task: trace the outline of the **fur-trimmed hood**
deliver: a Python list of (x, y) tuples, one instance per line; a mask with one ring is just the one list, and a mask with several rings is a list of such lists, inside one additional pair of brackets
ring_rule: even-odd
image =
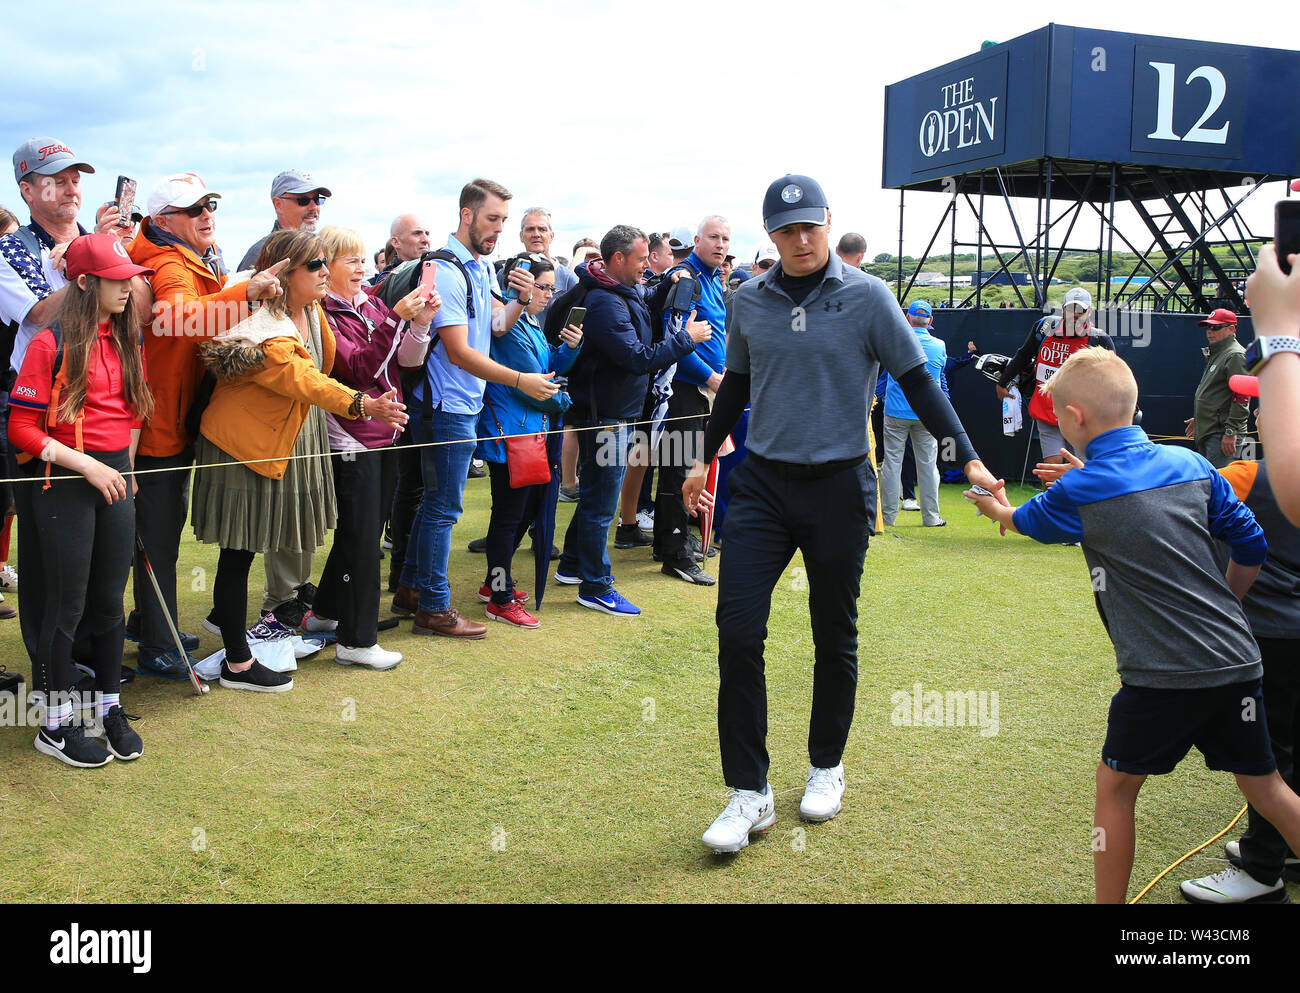
[(246, 341), (229, 339), (219, 339), (203, 343), (200, 347), (200, 354), (206, 369), (214, 375), (218, 381), (227, 382), (235, 381), (259, 369), (265, 364), (266, 356), (260, 344), (252, 344)]
[[(263, 348), (265, 342), (274, 338), (289, 338), (297, 342), (301, 341), (296, 327), (288, 317), (277, 317), (265, 307), (260, 307), (246, 319), (200, 347), (200, 353), (205, 366), (219, 381), (231, 382), (256, 371), (265, 364), (266, 358)], [(322, 321), (321, 314), (317, 305), (316, 318)]]

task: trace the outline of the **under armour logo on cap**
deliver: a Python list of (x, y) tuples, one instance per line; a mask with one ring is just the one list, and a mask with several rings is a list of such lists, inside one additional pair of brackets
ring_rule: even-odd
[(800, 200), (803, 195), (803, 190), (797, 185), (791, 184), (784, 187), (781, 193), (781, 199), (787, 203), (794, 203)]

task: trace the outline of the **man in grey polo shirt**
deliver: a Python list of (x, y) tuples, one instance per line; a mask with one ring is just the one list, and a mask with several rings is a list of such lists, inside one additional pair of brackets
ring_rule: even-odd
[(925, 355), (892, 294), (881, 280), (845, 266), (828, 248), (830, 213), (822, 188), (808, 176), (786, 175), (769, 186), (764, 202), (764, 225), (780, 256), (772, 269), (740, 285), (728, 315), (726, 371), (704, 439), (704, 459), (694, 464), (682, 492), (689, 513), (712, 502), (702, 494), (706, 467), (747, 404), (751, 406), (747, 443), (750, 456), (732, 472), (724, 554), (720, 558), (717, 614), (720, 675), (718, 725), (724, 778), (735, 794), (702, 839), (713, 852), (736, 852), (747, 845), (749, 834), (766, 830), (775, 822), (774, 793), (767, 781), (764, 645), (772, 591), (796, 550), (801, 550), (810, 587), (809, 604), (815, 651), (808, 776), (799, 814), (807, 821), (825, 821), (839, 813), (844, 786), (842, 757), (852, 719), (857, 679), (857, 598), (868, 537), (874, 529), (876, 479), (869, 459), (868, 404), (881, 364), (897, 379), (918, 418), (935, 438), (951, 439), (969, 480), (1000, 495), (1001, 485), (978, 459), (951, 406), (926, 369)]

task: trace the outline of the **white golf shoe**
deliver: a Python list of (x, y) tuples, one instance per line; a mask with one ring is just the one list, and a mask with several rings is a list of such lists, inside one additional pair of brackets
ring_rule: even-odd
[(819, 822), (831, 819), (840, 812), (845, 785), (843, 762), (832, 768), (818, 768), (810, 765), (807, 778), (807, 784), (799, 809), (800, 816), (806, 821)]
[(768, 784), (763, 793), (747, 790), (733, 790), (727, 806), (703, 835), (703, 843), (715, 853), (736, 853), (749, 844), (749, 835), (753, 833), (763, 833), (775, 823), (774, 793)]

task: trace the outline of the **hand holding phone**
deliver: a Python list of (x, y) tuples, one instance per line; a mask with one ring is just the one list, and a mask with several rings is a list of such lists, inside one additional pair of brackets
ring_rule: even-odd
[(421, 264), (421, 274), (418, 286), (422, 298), (427, 301), (436, 290), (436, 274), (437, 264), (435, 259), (424, 259)]
[(137, 181), (126, 176), (118, 175), (115, 194), (115, 204), (118, 208), (119, 216), (118, 224), (122, 227), (131, 227), (133, 223), (132, 218), (135, 208)]
[(1278, 264), (1284, 274), (1290, 274), (1291, 268), (1288, 259), (1290, 255), (1300, 253), (1300, 199), (1288, 199), (1277, 202), (1275, 206), (1275, 234), (1274, 241)]
[(565, 324), (575, 326), (581, 328), (585, 320), (587, 308), (579, 306), (576, 306), (570, 309)]

